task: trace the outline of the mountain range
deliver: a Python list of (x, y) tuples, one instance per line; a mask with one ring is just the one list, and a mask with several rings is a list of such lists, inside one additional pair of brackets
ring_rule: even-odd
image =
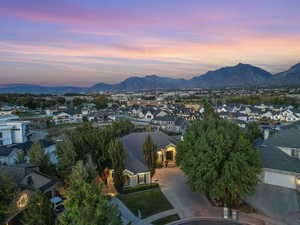
[(171, 78), (154, 75), (149, 75), (142, 77), (130, 77), (120, 83), (114, 84), (98, 83), (90, 87), (55, 86), (44, 86), (28, 84), (14, 84), (2, 85), (0, 88), (0, 93), (29, 93), (38, 94), (43, 93), (47, 94), (56, 93), (88, 93), (104, 91), (136, 91), (162, 89), (172, 89), (195, 88), (240, 88), (263, 87), (299, 86), (300, 86), (300, 63), (293, 66), (286, 71), (275, 74), (273, 74), (267, 71), (249, 64), (244, 64), (240, 63), (237, 65), (228, 67), (224, 67), (213, 71), (209, 71), (203, 75), (197, 76), (191, 79)]

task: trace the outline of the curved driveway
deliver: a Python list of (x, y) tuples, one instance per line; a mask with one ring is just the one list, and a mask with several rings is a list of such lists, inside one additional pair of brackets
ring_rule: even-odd
[(203, 194), (197, 193), (192, 192), (188, 185), (186, 183), (186, 178), (182, 171), (178, 168), (165, 168), (161, 169), (157, 169), (155, 176), (153, 180), (157, 179), (161, 189), (164, 194), (174, 207), (179, 214), (180, 218), (203, 217), (210, 217), (214, 216), (213, 210), (210, 203), (207, 199)]

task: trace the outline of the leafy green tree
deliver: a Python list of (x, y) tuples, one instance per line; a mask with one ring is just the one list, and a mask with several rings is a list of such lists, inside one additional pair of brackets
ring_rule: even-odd
[(219, 120), (211, 119), (209, 120), (195, 121), (188, 129), (184, 137), (184, 140), (177, 145), (177, 151), (176, 162), (187, 176), (188, 183), (193, 191), (202, 192), (224, 204), (230, 207), (238, 205), (241, 199), (253, 192), (257, 183), (259, 182), (258, 175), (261, 171), (261, 164), (258, 150), (254, 148), (241, 129), (235, 124), (229, 121), (218, 119)]
[(117, 122), (114, 122), (112, 125), (112, 129), (115, 137), (121, 137), (126, 135), (133, 131), (135, 127), (133, 123), (126, 119), (124, 119)]
[(152, 177), (155, 173), (155, 172), (157, 157), (157, 148), (152, 139), (149, 133), (145, 138), (145, 140), (142, 148), (144, 156), (144, 160), (146, 164), (150, 170), (151, 171), (151, 175)]
[(109, 225), (122, 225), (120, 214), (117, 208), (109, 203), (107, 199), (101, 192), (101, 188), (93, 183), (89, 183), (85, 178), (80, 180), (79, 176), (86, 177), (87, 171), (84, 172), (84, 167), (81, 166), (76, 168), (72, 172), (71, 177), (78, 179), (73, 179), (69, 187), (66, 192), (67, 199), (65, 205), (66, 210), (59, 216), (58, 220), (58, 224), (63, 225), (87, 225), (85, 224), (102, 225), (106, 224)]
[(5, 220), (6, 216), (10, 213), (9, 209), (8, 205), (9, 206), (14, 198), (15, 194), (15, 186), (10, 180), (7, 176), (2, 175), (0, 170), (0, 224), (5, 224)]
[(66, 141), (58, 143), (57, 146), (57, 150), (58, 164), (57, 166), (58, 170), (62, 176), (63, 177), (65, 178), (69, 176), (71, 172), (72, 168), (76, 163), (77, 157), (77, 155), (74, 149), (74, 147), (72, 143), (68, 138)]
[(17, 155), (15, 161), (16, 164), (22, 164), (27, 162), (25, 154), (23, 150), (18, 152), (17, 151)]
[(254, 141), (260, 138), (263, 138), (263, 131), (261, 130), (256, 122), (251, 122), (246, 125), (246, 134), (249, 140), (253, 143), (254, 143)]
[(30, 196), (30, 198), (28, 206), (25, 210), (24, 212), (23, 225), (35, 225), (39, 224), (48, 225), (54, 225), (55, 223), (55, 215), (53, 207), (50, 201), (49, 200), (43, 193), (39, 192), (35, 192), (34, 194)]
[(214, 109), (211, 104), (206, 101), (204, 101), (203, 106), (204, 106), (203, 119), (213, 119), (218, 118), (218, 116), (214, 110)]
[(31, 147), (28, 154), (30, 163), (38, 165), (41, 172), (48, 174), (53, 174), (55, 170), (55, 168), (53, 164), (51, 163), (49, 154), (45, 152), (45, 151), (40, 142), (35, 142)]
[(122, 144), (119, 139), (115, 139), (117, 140), (114, 140), (110, 143), (109, 150), (111, 156), (112, 164), (112, 169), (114, 170), (113, 174), (113, 178), (115, 187), (118, 191), (122, 190), (122, 189), (124, 185), (124, 181), (123, 172), (125, 168), (125, 153)]
[(93, 102), (95, 103), (97, 109), (102, 109), (106, 107), (108, 102), (109, 102), (109, 101), (106, 95), (97, 95), (94, 100)]
[(83, 162), (84, 161), (78, 161), (74, 167), (73, 166), (72, 171), (70, 175), (70, 179), (71, 183), (76, 181), (78, 180), (82, 180), (88, 182), (92, 180), (89, 173), (88, 169), (85, 166)]

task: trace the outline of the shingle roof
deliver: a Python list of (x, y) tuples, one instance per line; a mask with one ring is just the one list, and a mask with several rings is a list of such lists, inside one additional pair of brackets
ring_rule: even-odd
[(292, 126), (287, 129), (282, 129), (278, 132), (274, 134), (264, 142), (267, 145), (271, 145), (283, 147), (294, 148), (300, 148), (300, 129)]
[(149, 133), (151, 137), (158, 150), (159, 150), (166, 147), (167, 145), (172, 144), (177, 144), (178, 140), (175, 139), (161, 132), (144, 132), (142, 133), (132, 133), (122, 138), (121, 141), (126, 152), (125, 168), (135, 173), (145, 172), (149, 171), (149, 169), (144, 163), (144, 158), (142, 150), (142, 147), (144, 143), (144, 140)]
[(262, 167), (272, 169), (284, 171), (295, 173), (300, 173), (300, 160), (296, 158), (291, 157), (287, 154), (282, 151), (278, 148), (274, 146), (268, 145), (262, 145), (258, 147), (260, 151), (261, 155), (262, 163)]

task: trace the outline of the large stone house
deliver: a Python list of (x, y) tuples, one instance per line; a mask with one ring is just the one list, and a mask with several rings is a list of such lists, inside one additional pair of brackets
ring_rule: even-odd
[[(147, 184), (151, 183), (150, 171), (148, 167), (145, 163), (144, 158), (142, 147), (145, 139), (149, 134), (157, 148), (157, 165), (167, 165), (164, 163), (168, 162), (168, 166), (169, 165), (175, 164), (176, 156), (176, 145), (178, 141), (177, 139), (169, 136), (164, 133), (160, 132), (145, 132), (141, 133), (132, 133), (126, 136), (121, 139), (126, 155), (124, 176), (125, 180), (125, 186), (135, 186), (141, 184)], [(107, 182), (113, 182), (111, 176)]]

